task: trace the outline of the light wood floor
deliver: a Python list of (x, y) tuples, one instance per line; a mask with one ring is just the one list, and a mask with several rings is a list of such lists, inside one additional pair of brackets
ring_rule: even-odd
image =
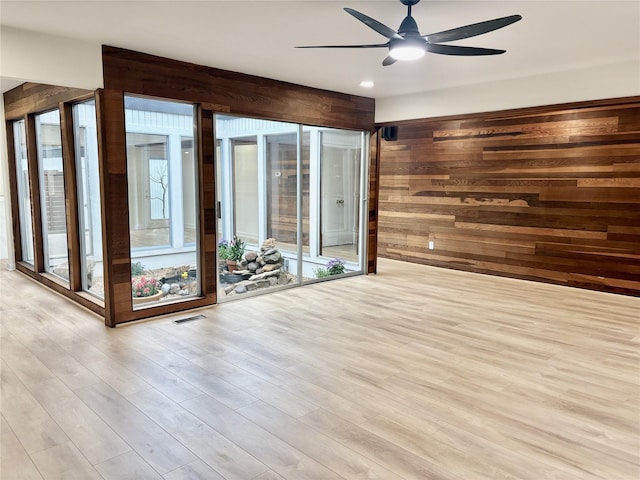
[(172, 318), (200, 314), (206, 317), (178, 325), (165, 318), (108, 330), (99, 319), (14, 272), (1, 272), (2, 479), (252, 479), (256, 480), (403, 479), (587, 479), (632, 480), (640, 478), (640, 402), (639, 323), (640, 299), (425, 267), (382, 260), (377, 276), (353, 277), (229, 303)]

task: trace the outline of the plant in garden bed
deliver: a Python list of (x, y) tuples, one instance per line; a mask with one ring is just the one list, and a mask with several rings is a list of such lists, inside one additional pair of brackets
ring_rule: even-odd
[(246, 246), (246, 242), (242, 240), (238, 237), (234, 235), (233, 239), (228, 243), (228, 259), (237, 262), (241, 261), (245, 251)]
[(221, 240), (218, 245), (218, 256), (223, 259), (237, 262), (241, 260), (244, 254), (246, 246), (246, 242), (245, 242), (235, 235), (231, 241)]
[(334, 258), (327, 262), (326, 267), (319, 267), (314, 269), (314, 273), (317, 278), (324, 278), (333, 275), (337, 275), (345, 273), (345, 261), (340, 258)]
[(140, 261), (131, 264), (131, 273), (132, 277), (134, 277), (141, 276), (144, 272), (144, 267)]
[(226, 260), (226, 261), (229, 272), (235, 271), (237, 263), (242, 260), (247, 243), (235, 235), (231, 241), (222, 240), (218, 243), (218, 257)]
[(132, 279), (132, 296), (135, 298), (147, 297), (155, 295), (159, 292), (158, 285), (158, 281), (154, 278), (149, 279), (143, 276), (138, 279)]
[(218, 243), (218, 257), (221, 259), (227, 260), (228, 259), (230, 254), (229, 251), (229, 242), (226, 240), (220, 240)]

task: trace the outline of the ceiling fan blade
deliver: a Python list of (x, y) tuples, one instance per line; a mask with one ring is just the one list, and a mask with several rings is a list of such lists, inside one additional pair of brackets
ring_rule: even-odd
[(379, 44), (351, 45), (330, 45), (308, 46), (295, 46), (295, 48), (307, 48), (305, 49), (314, 48), (380, 48), (387, 47), (390, 45), (387, 43), (383, 44)]
[(486, 48), (470, 47), (450, 45), (430, 44), (426, 44), (427, 51), (438, 54), (464, 56), (472, 56), (495, 55), (505, 53), (507, 50), (490, 49)]
[(389, 39), (404, 39), (396, 31), (374, 19), (351, 8), (345, 7), (344, 10), (345, 11), (363, 23), (383, 36)]
[(384, 60), (382, 64), (384, 66), (388, 66), (393, 64), (398, 60), (390, 56), (387, 56)]
[(449, 30), (423, 36), (429, 43), (435, 43), (448, 42), (468, 38), (486, 33), (505, 27), (522, 19), (521, 15), (514, 15), (459, 27)]

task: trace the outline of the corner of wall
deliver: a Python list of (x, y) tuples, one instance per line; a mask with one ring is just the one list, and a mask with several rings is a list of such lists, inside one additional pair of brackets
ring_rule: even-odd
[(97, 42), (85, 42), (11, 27), (3, 26), (1, 32), (0, 41), (0, 71), (3, 78), (19, 79), (28, 82), (41, 83), (94, 90), (103, 86), (101, 45)]

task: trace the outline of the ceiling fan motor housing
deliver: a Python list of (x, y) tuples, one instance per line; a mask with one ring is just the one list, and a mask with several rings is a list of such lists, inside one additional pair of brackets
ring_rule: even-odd
[(414, 34), (420, 37), (420, 33), (416, 22), (414, 18), (410, 15), (405, 17), (400, 26), (398, 30), (398, 33), (403, 36), (407, 34)]

